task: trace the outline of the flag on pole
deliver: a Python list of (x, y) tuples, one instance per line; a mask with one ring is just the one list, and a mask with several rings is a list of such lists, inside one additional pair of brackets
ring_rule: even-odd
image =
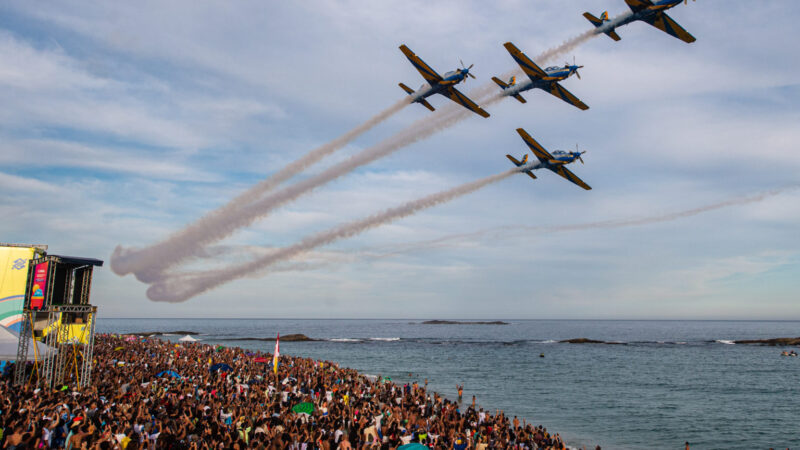
[(274, 373), (277, 374), (278, 367), (279, 361), (279, 332), (276, 339), (275, 350), (274, 348), (273, 367)]

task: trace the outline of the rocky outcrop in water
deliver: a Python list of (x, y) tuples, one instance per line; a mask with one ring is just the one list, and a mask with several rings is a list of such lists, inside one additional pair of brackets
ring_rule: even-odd
[[(281, 341), (290, 342), (299, 342), (312, 341), (316, 341), (319, 339), (314, 339), (307, 336), (303, 334), (290, 334), (279, 337)], [(273, 337), (242, 337), (240, 338), (236, 338), (220, 339), (226, 341), (274, 341), (277, 339)]]
[(795, 338), (775, 338), (767, 339), (745, 340), (735, 340), (734, 342), (737, 344), (765, 345), (772, 346), (796, 346), (800, 345), (800, 336)]
[(619, 345), (626, 345), (622, 342), (612, 342), (606, 341), (596, 340), (585, 338), (572, 338), (574, 339), (561, 340), (560, 343), (581, 344), (596, 344)]
[(180, 330), (175, 331), (159, 331), (139, 333), (131, 333), (139, 336), (143, 336), (147, 337), (154, 336), (177, 335), (196, 335), (200, 333), (193, 331)]
[(508, 325), (508, 322), (498, 321), (461, 321), (439, 320), (429, 320), (427, 321), (421, 322), (422, 324), (435, 325)]

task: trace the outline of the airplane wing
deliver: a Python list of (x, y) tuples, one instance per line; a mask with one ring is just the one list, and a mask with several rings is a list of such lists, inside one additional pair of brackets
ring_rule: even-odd
[(669, 16), (665, 13), (660, 13), (644, 21), (661, 30), (687, 43), (693, 43), (696, 39)]
[(573, 105), (577, 107), (582, 110), (586, 110), (590, 108), (589, 107), (558, 83), (554, 82), (550, 84), (550, 89), (546, 92), (548, 92), (564, 101)]
[(653, 5), (652, 1), (648, 0), (625, 0), (628, 5), (634, 13), (638, 12), (645, 9), (650, 6), (654, 6)]
[(525, 73), (532, 79), (539, 79), (547, 76), (546, 72), (545, 72), (521, 51), (511, 42), (504, 43), (504, 45), (513, 58), (520, 66)]
[(442, 80), (442, 77), (415, 54), (404, 44), (399, 47), (412, 64), (429, 84), (434, 84)]
[(565, 167), (559, 166), (560, 167), (550, 169), (555, 173), (561, 176), (571, 182), (581, 187), (586, 190), (591, 190), (591, 187), (584, 182), (573, 173)]
[(479, 106), (458, 90), (451, 86), (452, 87), (448, 87), (446, 93), (442, 93), (455, 102), (460, 104), (466, 108), (480, 115), (485, 118), (491, 115)]
[(536, 157), (542, 162), (546, 162), (552, 160), (553, 156), (548, 152), (534, 139), (522, 128), (518, 128), (517, 131), (522, 138), (529, 147)]

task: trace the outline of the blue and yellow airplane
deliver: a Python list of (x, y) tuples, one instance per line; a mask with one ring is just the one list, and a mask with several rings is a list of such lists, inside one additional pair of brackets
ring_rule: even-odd
[(530, 79), (530, 83), (517, 84), (514, 76), (507, 84), (495, 76), (491, 79), (502, 88), (505, 96), (511, 96), (523, 103), (527, 102), (519, 93), (534, 88), (541, 89), (583, 110), (590, 108), (558, 83), (574, 74), (581, 78), (577, 70), (583, 66), (565, 64), (563, 67), (549, 67), (543, 70), (522, 52), (512, 42), (508, 42), (503, 45)]
[(622, 38), (614, 31), (618, 27), (636, 21), (643, 21), (687, 43), (695, 42), (695, 38), (664, 12), (665, 11), (681, 3), (687, 3), (687, 0), (625, 0), (633, 12), (633, 14), (625, 18), (617, 23), (611, 24), (607, 12), (604, 12), (599, 19), (586, 11), (583, 16), (592, 23), (599, 31), (604, 33), (617, 42)]
[(484, 117), (488, 117), (491, 115), (454, 87), (457, 84), (465, 81), (467, 76), (474, 78), (476, 77), (468, 71), (474, 66), (465, 67), (462, 63), (462, 68), (445, 73), (444, 77), (441, 76), (410, 50), (407, 46), (403, 44), (399, 47), (413, 65), (427, 82), (429, 86), (422, 85), (416, 92), (404, 84), (399, 82), (399, 86), (409, 94), (414, 97), (413, 103), (420, 103), (431, 111), (435, 110), (433, 106), (424, 99), (435, 94), (441, 94), (470, 110)]
[(578, 160), (583, 164), (582, 154), (585, 152), (574, 151), (567, 152), (559, 150), (555, 151), (551, 154), (546, 150), (522, 128), (518, 128), (517, 131), (536, 157), (538, 161), (534, 162), (528, 162), (528, 154), (525, 154), (521, 161), (510, 155), (505, 155), (519, 168), (519, 172), (523, 172), (534, 179), (538, 178), (531, 171), (541, 169), (548, 169), (575, 184), (586, 190), (591, 190), (591, 187), (584, 182), (564, 166)]

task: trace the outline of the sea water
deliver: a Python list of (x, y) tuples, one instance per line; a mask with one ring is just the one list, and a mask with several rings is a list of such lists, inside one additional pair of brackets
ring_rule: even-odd
[[(546, 426), (552, 432), (559, 432), (570, 446), (615, 448), (682, 448), (687, 440), (694, 449), (800, 448), (800, 358), (780, 356), (783, 347), (731, 344), (733, 340), (800, 336), (800, 321), (633, 321), (507, 320), (508, 325), (428, 325), (419, 320), (179, 319), (99, 319), (96, 332), (125, 333), (192, 331), (204, 342), (272, 352), (275, 342), (254, 340), (296, 333), (304, 334), (319, 341), (303, 342), (281, 342), (281, 353), (337, 362), (366, 374), (382, 375), (400, 383), (416, 381), (455, 400), (457, 384), (464, 384), (463, 404), (471, 403), (473, 394), (479, 407)], [(558, 341), (583, 337), (615, 344), (571, 344)], [(174, 340), (181, 336), (165, 336)]]

